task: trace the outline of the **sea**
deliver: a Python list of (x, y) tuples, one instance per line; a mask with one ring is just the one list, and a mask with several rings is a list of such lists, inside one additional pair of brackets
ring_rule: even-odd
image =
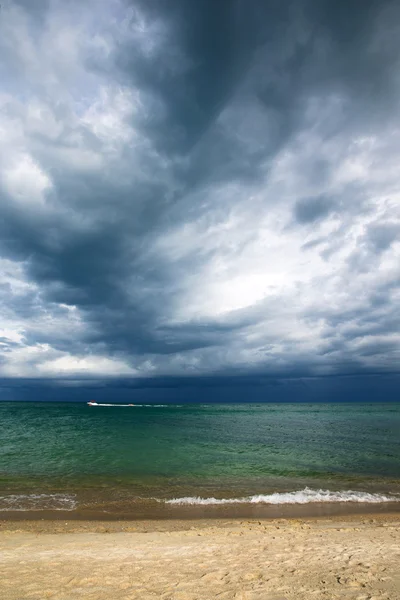
[(239, 517), (248, 518), (338, 514), (354, 512), (400, 511), (400, 403), (274, 404), (182, 404), (119, 406), (89, 406), (85, 403), (29, 402), (0, 402), (0, 518), (141, 519)]

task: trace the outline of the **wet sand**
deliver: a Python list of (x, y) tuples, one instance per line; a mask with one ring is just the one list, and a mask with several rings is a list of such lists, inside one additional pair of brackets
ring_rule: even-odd
[(80, 507), (73, 510), (51, 510), (47, 509), (23, 510), (12, 510), (0, 511), (0, 520), (91, 520), (100, 521), (141, 520), (183, 520), (206, 519), (263, 519), (329, 517), (345, 517), (350, 515), (381, 514), (398, 514), (400, 519), (400, 502), (371, 503), (351, 502), (310, 502), (303, 504), (265, 504), (261, 503), (213, 504), (204, 505), (200, 504), (183, 505), (160, 503), (150, 499), (141, 499), (140, 501), (128, 502), (117, 501), (113, 503), (109, 501)]
[(95, 600), (148, 600), (158, 598), (169, 600), (205, 600), (217, 598), (221, 600), (333, 600), (338, 599), (363, 600), (400, 600), (400, 516), (395, 514), (374, 515), (323, 518), (240, 520), (233, 519), (108, 521), (66, 520), (0, 521), (0, 597), (9, 600), (42, 600), (49, 598), (60, 600), (90, 599)]

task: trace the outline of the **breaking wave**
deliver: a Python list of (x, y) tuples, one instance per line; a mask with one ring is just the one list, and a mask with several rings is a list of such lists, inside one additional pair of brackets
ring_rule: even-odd
[(345, 502), (368, 503), (374, 504), (386, 502), (396, 502), (400, 501), (400, 496), (389, 496), (381, 494), (356, 491), (345, 491), (313, 490), (306, 487), (304, 490), (291, 492), (275, 493), (264, 495), (256, 495), (238, 498), (225, 498), (219, 499), (211, 497), (210, 498), (194, 497), (186, 497), (164, 500), (165, 503), (179, 505), (206, 505), (229, 504), (287, 504), (328, 503)]
[(45, 510), (74, 510), (77, 505), (76, 497), (72, 495), (59, 494), (13, 494), (2, 496), (0, 496), (0, 511), (22, 511)]

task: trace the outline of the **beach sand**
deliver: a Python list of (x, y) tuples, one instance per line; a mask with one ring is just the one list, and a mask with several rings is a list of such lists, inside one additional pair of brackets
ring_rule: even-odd
[(269, 520), (125, 521), (100, 522), (96, 521), (0, 521), (0, 599), (5, 600), (43, 600), (49, 598), (60, 600), (148, 600), (157, 598), (176, 600), (214, 599), (223, 600), (308, 600), (313, 599), (400, 600), (400, 519), (398, 515), (366, 515), (336, 518)]

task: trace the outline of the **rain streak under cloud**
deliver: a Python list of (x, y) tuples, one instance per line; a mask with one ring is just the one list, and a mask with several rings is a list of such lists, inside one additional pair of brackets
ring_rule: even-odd
[(157, 381), (238, 381), (304, 381), (308, 378), (397, 374), (400, 356), (400, 112), (400, 6), (395, 2), (380, 0), (303, 0), (282, 2), (249, 0), (87, 0), (4, 0), (0, 13), (0, 373), (3, 389), (0, 398), (10, 398), (10, 390), (28, 385), (74, 388), (81, 385), (155, 385)]

